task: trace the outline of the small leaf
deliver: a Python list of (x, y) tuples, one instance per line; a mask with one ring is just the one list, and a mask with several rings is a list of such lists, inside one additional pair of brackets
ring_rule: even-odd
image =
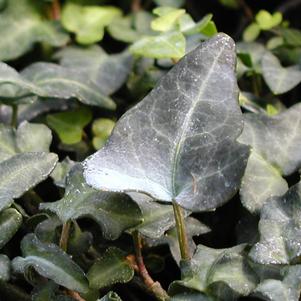
[(42, 181), (45, 180), (54, 168), (58, 160), (57, 155), (52, 153), (36, 152), (29, 153), (18, 154), (0, 163), (0, 210), (1, 210), (9, 206), (15, 198), (22, 196), (25, 192), (32, 188)]
[(185, 53), (185, 38), (182, 33), (174, 31), (170, 32), (164, 33), (154, 37), (153, 36), (145, 37), (141, 39), (136, 42), (131, 46), (130, 45), (130, 50), (133, 54), (146, 57), (155, 58), (181, 58)]
[(92, 142), (95, 149), (99, 149), (104, 146), (104, 145), (109, 137), (115, 125), (115, 122), (110, 119), (106, 118), (101, 118), (94, 120), (92, 126), (93, 138)]
[(49, 44), (56, 47), (65, 45), (68, 41), (69, 37), (60, 27), (59, 23), (48, 21), (46, 21), (43, 15), (43, 6), (40, 5), (40, 1), (22, 0), (9, 0), (4, 10), (0, 12), (0, 33), (2, 40), (0, 47), (0, 60), (11, 60), (19, 57), (32, 48), (33, 44), (37, 42), (41, 42)]
[(72, 32), (76, 34), (76, 39), (78, 43), (83, 44), (92, 44), (101, 40), (102, 40), (104, 33), (104, 28), (110, 24), (115, 18), (119, 18), (121, 16), (121, 12), (118, 8), (110, 6), (87, 6), (78, 4), (71, 1), (67, 1), (63, 8), (62, 13), (62, 24), (67, 30)]
[(11, 270), (10, 266), (10, 262), (9, 258), (5, 255), (4, 254), (0, 254), (0, 281), (4, 281), (5, 282), (9, 281), (10, 277)]
[(120, 297), (114, 292), (110, 291), (112, 292), (110, 292), (105, 296), (98, 300), (99, 301), (122, 301)]
[(213, 249), (200, 245), (198, 245), (196, 252), (188, 265), (186, 266), (182, 265), (183, 280), (173, 282), (170, 288), (170, 292), (173, 296), (173, 291), (178, 291), (180, 286), (201, 292), (209, 292), (220, 300), (234, 300), (239, 296), (247, 296), (255, 289), (257, 282), (257, 278), (244, 257), (243, 252), (245, 245), (240, 245), (227, 249)]
[(301, 71), (298, 65), (284, 68), (280, 63), (276, 56), (269, 52), (267, 52), (262, 59), (262, 71), (264, 79), (271, 90), (275, 94), (282, 94), (290, 90), (296, 86), (301, 82)]
[(247, 42), (251, 42), (255, 40), (256, 40), (260, 33), (260, 28), (257, 23), (252, 23), (244, 30), (243, 35), (243, 40)]
[(267, 11), (265, 10), (261, 10), (257, 13), (255, 18), (257, 23), (262, 30), (268, 30), (278, 25), (282, 22), (282, 15), (280, 12), (276, 12), (272, 15)]
[(98, 191), (88, 186), (85, 182), (82, 174), (83, 170), (81, 165), (77, 163), (71, 170), (67, 178), (66, 192), (64, 198), (56, 202), (50, 203), (43, 203), (40, 205), (41, 209), (46, 209), (56, 213), (63, 222), (67, 222), (69, 220), (84, 217), (88, 217), (94, 219), (100, 226), (106, 239), (115, 240), (125, 230), (138, 224), (142, 221), (141, 211), (137, 205), (128, 197), (117, 193), (113, 193)]
[(22, 224), (22, 216), (16, 209), (10, 208), (0, 212), (0, 249), (2, 249), (5, 244), (10, 241), (10, 240), (15, 234), (18, 230)]
[(109, 109), (114, 109), (115, 105), (113, 101), (101, 91), (97, 85), (89, 80), (85, 74), (73, 69), (64, 67), (51, 63), (34, 63), (22, 71), (21, 76), (30, 82), (31, 82), (43, 92), (41, 93), (33, 92), (39, 96), (66, 99), (75, 98), (84, 103), (84, 104), (100, 106)]
[(289, 109), (275, 116), (268, 116), (265, 114), (245, 114), (245, 123), (243, 132), (239, 139), (240, 142), (252, 146), (252, 153), (248, 162), (245, 174), (243, 178), (240, 194), (244, 205), (252, 212), (259, 211), (268, 198), (274, 195), (281, 195), (287, 190), (287, 182), (281, 177), (284, 175), (290, 175), (301, 167), (301, 146), (299, 142), (301, 138), (301, 105), (297, 104)]
[(134, 275), (134, 271), (125, 257), (122, 251), (115, 247), (111, 247), (103, 254), (102, 258), (95, 262), (88, 272), (87, 276), (89, 281), (90, 287), (95, 289), (99, 289), (110, 286), (117, 283), (124, 283), (128, 282), (132, 279)]
[(250, 256), (254, 261), (263, 264), (288, 264), (296, 262), (301, 254), (301, 245), (299, 242), (301, 238), (301, 221), (300, 217), (301, 211), (301, 183), (299, 183), (290, 188), (287, 193), (280, 197), (272, 197), (263, 207), (261, 211), (261, 218), (259, 223), (260, 241), (251, 249)]
[(98, 45), (94, 45), (92, 46), (83, 48), (83, 47), (70, 46), (63, 49), (56, 53), (55, 58), (59, 59), (61, 64), (65, 67), (70, 68), (85, 74), (90, 80), (98, 86), (105, 95), (110, 95), (118, 90), (125, 82), (132, 68), (133, 58), (127, 51), (119, 54), (109, 55)]
[(88, 288), (87, 280), (84, 273), (78, 265), (72, 261), (70, 257), (60, 249), (57, 245), (44, 243), (40, 242), (34, 234), (28, 234), (23, 239), (21, 243), (21, 248), (24, 258), (20, 257), (16, 257), (12, 262), (13, 269), (17, 272), (23, 273), (30, 267), (32, 267), (41, 275), (52, 280), (58, 284), (75, 291), (82, 292), (87, 292)]
[(92, 111), (85, 107), (80, 108), (73, 111), (62, 112), (49, 115), (47, 115), (47, 122), (50, 127), (57, 133), (63, 143), (68, 144), (74, 144), (80, 142), (82, 139), (83, 131), (84, 127), (90, 123), (92, 119)]
[(242, 129), (242, 116), (238, 103), (238, 91), (234, 72), (236, 55), (234, 49), (234, 42), (226, 34), (221, 34), (202, 44), (182, 59), (157, 85), (140, 103), (126, 113), (118, 122), (107, 144), (94, 155), (86, 160), (85, 167), (85, 177), (88, 184), (99, 189), (114, 191), (139, 191), (150, 195), (155, 199), (171, 203), (175, 201), (188, 210), (201, 211), (215, 208), (221, 205), (231, 197), (239, 187), (249, 153), (249, 148), (237, 143), (236, 140)]
[(153, 10), (153, 13), (159, 16), (158, 18), (154, 19), (151, 23), (151, 28), (156, 31), (160, 31), (164, 32), (169, 31), (175, 29), (175, 26), (180, 17), (185, 14), (185, 10), (183, 9), (177, 9), (169, 7), (158, 7)]
[(301, 265), (296, 265), (285, 268), (283, 280), (269, 279), (265, 280), (257, 286), (254, 291), (253, 295), (267, 301), (298, 301), (300, 296), (301, 288), (300, 289), (301, 275)]
[(77, 162), (73, 161), (68, 157), (67, 157), (62, 161), (57, 163), (56, 167), (54, 169), (50, 175), (50, 176), (53, 180), (55, 185), (56, 185), (59, 187), (65, 188), (66, 184), (66, 179), (68, 174), (71, 169), (76, 163)]

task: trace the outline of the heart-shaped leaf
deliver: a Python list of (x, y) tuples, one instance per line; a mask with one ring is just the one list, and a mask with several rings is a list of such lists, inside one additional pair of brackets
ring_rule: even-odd
[(301, 146), (299, 142), (301, 138), (301, 105), (297, 104), (289, 109), (275, 116), (269, 116), (260, 113), (256, 114), (245, 114), (245, 124), (243, 132), (239, 139), (240, 142), (250, 145), (252, 149), (251, 155), (244, 175), (240, 192), (243, 205), (252, 212), (258, 211), (270, 196), (277, 195), (282, 195), (287, 189), (287, 184), (281, 175), (290, 175), (301, 167)]
[(81, 165), (77, 163), (71, 170), (67, 178), (66, 192), (64, 198), (59, 201), (51, 203), (41, 203), (41, 209), (46, 209), (55, 212), (62, 221), (66, 222), (69, 220), (84, 217), (89, 217), (93, 219), (99, 224), (102, 229), (104, 237), (112, 240), (117, 238), (124, 230), (137, 225), (142, 221), (142, 216), (139, 207), (127, 196), (116, 193), (103, 192), (95, 190), (86, 184), (82, 174), (83, 173), (83, 169)]
[(12, 208), (8, 208), (0, 213), (0, 249), (12, 238), (22, 224), (22, 216), (17, 210)]
[(23, 239), (21, 243), (21, 249), (24, 257), (16, 257), (12, 262), (12, 266), (15, 271), (23, 274), (29, 267), (32, 267), (41, 275), (52, 280), (58, 284), (75, 291), (82, 292), (87, 292), (88, 288), (87, 280), (84, 273), (81, 269), (75, 262), (55, 244), (49, 244), (40, 242), (34, 234), (28, 234)]
[(61, 29), (58, 23), (47, 21), (43, 15), (43, 8), (39, 2), (28, 0), (9, 0), (4, 10), (0, 14), (0, 33), (2, 40), (0, 47), (0, 60), (9, 60), (17, 58), (29, 50), (35, 42), (43, 42), (55, 46), (62, 46), (68, 42), (69, 38), (67, 34)]
[(261, 216), (259, 224), (260, 237), (260, 241), (251, 249), (250, 256), (254, 261), (263, 264), (287, 264), (296, 262), (301, 254), (301, 217), (301, 183), (299, 183), (290, 188), (288, 192), (281, 197), (272, 197), (263, 207), (261, 211)]
[(9, 258), (5, 255), (4, 254), (0, 254), (0, 281), (9, 281), (10, 277), (11, 270), (10, 266), (10, 262)]
[(118, 122), (107, 144), (85, 162), (85, 177), (89, 185), (100, 189), (116, 191), (137, 191), (152, 195), (156, 199), (168, 202), (175, 201), (185, 208), (195, 211), (201, 211), (216, 208), (228, 200), (236, 191), (239, 187), (249, 153), (249, 148), (235, 141), (242, 129), (242, 115), (237, 101), (238, 93), (234, 70), (235, 64), (234, 42), (226, 34), (221, 34), (204, 43), (185, 57), (164, 77), (144, 100), (126, 113)]
[(277, 57), (270, 52), (266, 52), (262, 59), (262, 72), (264, 79), (271, 90), (275, 94), (282, 94), (292, 89), (296, 86), (301, 82), (301, 70), (298, 65), (284, 68), (281, 65)]
[(63, 112), (47, 115), (47, 122), (50, 127), (57, 133), (61, 141), (65, 144), (74, 144), (79, 142), (82, 140), (83, 132), (84, 127), (90, 123), (92, 119), (92, 111), (85, 107), (83, 107), (72, 111)]
[(115, 18), (119, 18), (121, 16), (121, 12), (118, 8), (110, 6), (89, 6), (81, 5), (71, 1), (67, 1), (63, 8), (62, 13), (62, 24), (67, 30), (72, 32), (76, 34), (76, 39), (78, 43), (83, 44), (91, 44), (102, 40), (104, 33), (104, 28), (110, 24)]
[(94, 83), (96, 84), (105, 95), (110, 95), (119, 89), (124, 83), (131, 70), (133, 59), (131, 55), (128, 52), (124, 52), (120, 54), (108, 55), (98, 44), (85, 48), (73, 46), (67, 47), (55, 54), (55, 57), (59, 59), (61, 64), (66, 67), (74, 69), (83, 73)]
[(87, 275), (89, 281), (90, 287), (96, 289), (100, 289), (112, 285), (116, 283), (124, 283), (128, 282), (132, 279), (134, 275), (134, 271), (130, 264), (125, 257), (124, 253), (120, 249), (113, 247), (107, 249), (101, 258), (93, 264), (89, 271)]
[(177, 292), (181, 286), (190, 289), (206, 293), (218, 297), (218, 300), (232, 300), (236, 298), (240, 295), (245, 296), (249, 295), (255, 288), (257, 283), (257, 278), (243, 255), (243, 251), (246, 245), (240, 245), (227, 249), (212, 249), (198, 244), (196, 252), (190, 263), (182, 263), (182, 281), (175, 281), (170, 288), (170, 293)]

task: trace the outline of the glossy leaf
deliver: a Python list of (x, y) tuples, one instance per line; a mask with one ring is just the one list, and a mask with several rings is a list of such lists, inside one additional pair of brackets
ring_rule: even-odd
[(28, 0), (9, 0), (4, 10), (0, 12), (0, 33), (2, 40), (0, 47), (0, 60), (11, 60), (19, 57), (32, 48), (33, 44), (37, 42), (43, 42), (57, 47), (62, 46), (68, 42), (69, 38), (67, 34), (61, 29), (58, 23), (46, 21), (43, 15), (43, 9), (39, 2)]
[(122, 251), (114, 247), (110, 247), (112, 248), (107, 249), (101, 258), (93, 264), (88, 273), (87, 276), (89, 280), (90, 287), (95, 289), (99, 289), (110, 286), (116, 283), (124, 283), (128, 282), (132, 279), (134, 275), (134, 271), (130, 264), (125, 257)]
[(264, 114), (245, 114), (245, 123), (243, 132), (239, 139), (240, 142), (250, 145), (252, 148), (252, 153), (250, 157), (242, 183), (240, 192), (244, 206), (252, 212), (258, 211), (270, 196), (283, 194), (287, 189), (287, 184), (281, 175), (290, 175), (301, 167), (301, 146), (299, 142), (301, 138), (301, 125), (300, 121), (301, 115), (301, 105), (297, 104), (289, 109), (277, 115), (269, 117)]
[(63, 143), (68, 144), (74, 144), (79, 142), (82, 140), (83, 132), (84, 127), (90, 123), (92, 119), (92, 111), (85, 107), (84, 107), (71, 111), (63, 112), (47, 115), (47, 122), (50, 127), (57, 133)]
[(232, 300), (240, 296), (247, 296), (255, 289), (257, 282), (256, 276), (248, 264), (247, 260), (243, 257), (243, 250), (246, 245), (240, 245), (227, 249), (213, 249), (200, 245), (198, 245), (196, 252), (191, 261), (192, 262), (182, 266), (182, 280), (173, 283), (170, 289), (171, 294), (179, 289), (178, 285), (201, 292), (207, 292), (221, 300)]
[(235, 61), (234, 43), (228, 36), (221, 34), (216, 37), (204, 43), (181, 60), (157, 85), (149, 95), (139, 104), (127, 112), (118, 122), (108, 143), (101, 150), (86, 161), (85, 177), (88, 183), (96, 188), (115, 191), (139, 191), (151, 195), (156, 199), (168, 202), (175, 201), (185, 208), (196, 211), (202, 211), (215, 208), (228, 200), (238, 188), (249, 153), (249, 149), (235, 141), (242, 129), (242, 116), (237, 101), (238, 95), (234, 71)]
[(118, 8), (110, 6), (90, 6), (80, 5), (71, 1), (67, 1), (63, 8), (62, 15), (62, 24), (67, 30), (76, 34), (76, 39), (78, 43), (83, 44), (91, 44), (102, 40), (104, 33), (104, 28), (110, 24), (115, 18), (119, 18), (121, 16), (121, 12)]
[(157, 36), (151, 36), (142, 38), (130, 46), (130, 52), (136, 55), (153, 58), (173, 58), (178, 59), (185, 55), (185, 38), (183, 34), (176, 31), (164, 33)]
[(301, 70), (298, 65), (284, 68), (280, 63), (276, 56), (268, 52), (262, 57), (262, 70), (263, 76), (267, 84), (271, 90), (275, 94), (282, 94), (292, 89), (296, 86), (301, 82)]
[(53, 153), (37, 152), (31, 152), (29, 153), (24, 153), (18, 154), (0, 163), (0, 210), (1, 210), (9, 206), (13, 201), (13, 199), (20, 197), (27, 191), (35, 186), (42, 181), (45, 180), (54, 168), (58, 160), (57, 155)]
[(10, 267), (10, 262), (9, 258), (5, 255), (4, 254), (0, 254), (0, 281), (5, 281), (3, 282), (9, 281), (10, 277), (11, 270)]
[(105, 237), (112, 240), (117, 238), (124, 230), (137, 225), (142, 221), (141, 211), (137, 205), (128, 197), (117, 193), (101, 192), (89, 187), (85, 182), (82, 174), (83, 170), (81, 165), (79, 164), (72, 168), (67, 178), (66, 192), (64, 198), (59, 201), (51, 203), (41, 203), (41, 209), (46, 209), (55, 212), (62, 221), (65, 222), (69, 220), (84, 217), (88, 217), (94, 219), (100, 226)]
[(87, 292), (88, 288), (87, 280), (84, 273), (78, 265), (72, 261), (70, 257), (60, 249), (57, 245), (40, 242), (34, 234), (28, 234), (23, 239), (21, 243), (21, 248), (23, 257), (16, 257), (12, 262), (13, 269), (17, 272), (25, 272), (29, 267), (33, 267), (38, 273), (47, 278), (52, 280), (58, 284), (75, 291), (82, 292)]
[(22, 216), (16, 209), (10, 208), (0, 212), (0, 249), (13, 237), (18, 230), (22, 224)]
[(56, 53), (55, 57), (59, 59), (61, 64), (66, 67), (71, 68), (85, 74), (92, 82), (96, 84), (105, 95), (110, 95), (118, 90), (124, 83), (131, 70), (133, 59), (131, 55), (127, 52), (124, 52), (119, 54), (109, 55), (98, 45), (95, 45), (85, 48), (73, 46), (67, 47)]
[(281, 197), (273, 197), (264, 205), (261, 211), (261, 216), (259, 224), (260, 240), (251, 250), (250, 255), (253, 260), (262, 264), (287, 264), (296, 262), (301, 254), (301, 226), (300, 228), (301, 221), (300, 217), (301, 207), (301, 184), (299, 183), (289, 189), (289, 191)]

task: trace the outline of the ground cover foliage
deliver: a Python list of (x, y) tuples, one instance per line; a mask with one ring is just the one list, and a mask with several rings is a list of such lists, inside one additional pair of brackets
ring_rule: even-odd
[(0, 0), (0, 300), (67, 301), (131, 301), (142, 300), (207, 301), (256, 300), (279, 301), (298, 301), (301, 293), (301, 123), (300, 84), (301, 34), (298, 25), (301, 1), (259, 3), (241, 0), (199, 1), (165, 0), (144, 1), (68, 0)]

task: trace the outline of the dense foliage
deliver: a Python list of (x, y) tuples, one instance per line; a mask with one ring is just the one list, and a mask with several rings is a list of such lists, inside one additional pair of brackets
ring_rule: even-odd
[[(0, 300), (67, 301), (123, 301), (148, 300), (199, 301), (263, 300), (272, 301), (298, 301), (301, 293), (301, 109), (299, 84), (301, 80), (301, 33), (293, 13), (300, 12), (301, 1), (291, 0), (277, 7), (250, 6), (243, 0), (198, 1), (168, 0), (141, 1), (69, 0), (0, 0)], [(236, 20), (232, 28), (226, 14)]]

